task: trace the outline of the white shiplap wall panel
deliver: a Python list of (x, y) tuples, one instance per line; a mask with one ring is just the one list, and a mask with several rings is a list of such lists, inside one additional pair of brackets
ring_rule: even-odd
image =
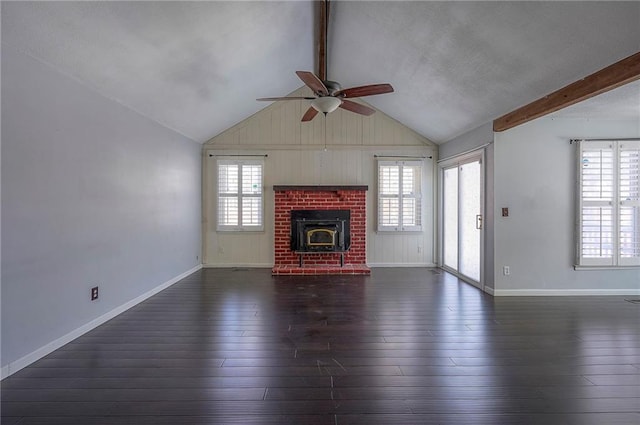
[[(309, 101), (276, 102), (212, 139), (204, 145), (203, 187), (204, 261), (205, 266), (272, 266), (273, 260), (274, 185), (367, 185), (369, 189), (367, 193), (368, 265), (375, 266), (431, 265), (434, 261), (434, 165), (437, 158), (437, 146), (391, 118), (379, 112), (367, 118), (340, 109), (328, 115), (326, 121), (321, 114), (309, 123), (301, 123), (300, 119), (308, 107)], [(215, 166), (216, 158), (208, 155), (269, 155), (265, 160), (265, 232), (245, 233), (230, 233), (216, 232)], [(377, 206), (377, 182), (376, 155), (433, 156), (424, 160), (425, 184), (423, 198), (424, 212), (423, 232), (406, 234), (376, 232)], [(291, 94), (295, 96), (310, 94), (305, 87)]]

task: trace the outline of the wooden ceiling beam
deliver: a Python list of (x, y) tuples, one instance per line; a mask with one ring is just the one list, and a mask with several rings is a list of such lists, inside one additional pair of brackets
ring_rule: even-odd
[(558, 110), (634, 81), (640, 79), (640, 51), (622, 60), (604, 68), (580, 80), (570, 84), (552, 93), (529, 104), (519, 108), (493, 121), (493, 131), (498, 132), (504, 131)]
[(329, 0), (325, 0), (319, 3), (320, 10), (319, 13), (320, 19), (319, 32), (320, 30), (319, 39), (319, 43), (318, 50), (319, 54), (318, 65), (319, 67), (318, 72), (318, 76), (323, 82), (327, 79), (326, 74), (327, 71), (326, 56), (328, 20)]

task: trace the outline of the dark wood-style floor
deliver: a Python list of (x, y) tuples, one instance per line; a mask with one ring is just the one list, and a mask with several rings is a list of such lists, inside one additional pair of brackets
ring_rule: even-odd
[(272, 277), (269, 270), (206, 269), (196, 273), (2, 382), (2, 424), (119, 424), (153, 425), (184, 424), (279, 424), (341, 425), (354, 424), (591, 425), (640, 424), (640, 306), (616, 297), (493, 298), (441, 271), (429, 269), (374, 269), (371, 276)]

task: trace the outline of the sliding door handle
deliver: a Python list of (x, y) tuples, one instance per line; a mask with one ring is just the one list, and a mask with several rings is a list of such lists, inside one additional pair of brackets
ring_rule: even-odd
[(480, 230), (481, 228), (482, 230), (482, 223), (483, 219), (481, 214), (477, 214), (479, 215), (476, 215), (476, 229)]

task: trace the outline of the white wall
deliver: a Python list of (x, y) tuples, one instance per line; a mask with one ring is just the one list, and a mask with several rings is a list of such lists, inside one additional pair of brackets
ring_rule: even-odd
[[(510, 130), (495, 134), (494, 152), (495, 166), (495, 295), (557, 294), (640, 293), (640, 269), (624, 270), (576, 271), (573, 267), (575, 251), (574, 227), (575, 217), (576, 145), (569, 144), (570, 138), (613, 138), (640, 137), (640, 119), (617, 120), (556, 118), (549, 116), (532, 121)], [(501, 217), (499, 212), (502, 207), (508, 207), (511, 215), (507, 218)], [(506, 265), (510, 266), (511, 275), (503, 276), (501, 268)]]
[[(434, 144), (380, 112), (368, 117), (338, 110), (328, 115), (327, 126), (327, 151), (324, 150), (324, 118), (320, 114), (310, 123), (300, 123), (308, 102), (277, 102), (205, 144), (204, 171), (204, 266), (252, 266), (271, 267), (273, 263), (273, 240), (274, 204), (273, 185), (368, 185), (367, 200), (367, 263), (371, 266), (434, 266), (434, 167), (438, 150)], [(208, 154), (267, 154), (265, 161), (265, 231), (260, 233), (230, 233), (216, 232), (215, 225), (215, 157), (209, 158)], [(376, 232), (377, 178), (376, 160), (373, 155), (402, 155), (432, 157), (424, 159), (425, 186), (423, 196), (423, 232), (405, 234)], [(305, 94), (302, 88), (295, 95)]]
[[(2, 54), (2, 355), (3, 376), (36, 359), (115, 310), (198, 267), (201, 243), (201, 146), (100, 95), (46, 65), (3, 45)], [(100, 286), (100, 299), (91, 303), (89, 296), (91, 286)]]

